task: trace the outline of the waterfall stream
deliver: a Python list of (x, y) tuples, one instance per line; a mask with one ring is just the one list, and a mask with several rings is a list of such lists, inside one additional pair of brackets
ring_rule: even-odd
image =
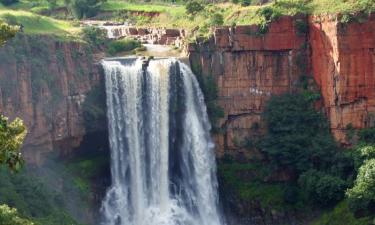
[(175, 59), (163, 59), (151, 60), (146, 69), (140, 59), (106, 60), (102, 62), (105, 72), (109, 130), (109, 137), (111, 149), (111, 163), (112, 185), (108, 190), (101, 209), (103, 216), (102, 225), (219, 225), (223, 224), (218, 208), (218, 201), (215, 159), (213, 149), (214, 145), (210, 137), (210, 127), (203, 96), (196, 78), (188, 66)]

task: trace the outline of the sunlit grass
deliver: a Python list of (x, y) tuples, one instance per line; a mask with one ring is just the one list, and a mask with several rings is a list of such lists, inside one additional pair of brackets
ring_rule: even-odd
[(79, 33), (80, 29), (79, 27), (73, 26), (73, 23), (68, 21), (58, 20), (48, 17), (39, 15), (29, 12), (21, 10), (13, 10), (2, 8), (0, 8), (0, 19), (12, 25), (23, 25), (23, 32), (27, 34), (50, 34), (62, 37), (75, 37)]
[(173, 13), (183, 13), (185, 12), (184, 7), (180, 5), (167, 4), (163, 4), (157, 3), (159, 4), (147, 3), (134, 3), (123, 1), (121, 1), (109, 0), (102, 5), (102, 10), (107, 11), (125, 10), (130, 11), (151, 12), (156, 12), (160, 13), (173, 11)]

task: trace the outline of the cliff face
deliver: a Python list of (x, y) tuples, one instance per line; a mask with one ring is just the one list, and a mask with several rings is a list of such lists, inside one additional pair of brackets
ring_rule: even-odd
[[(247, 26), (227, 27), (216, 29), (213, 38), (204, 44), (189, 45), (190, 62), (195, 73), (204, 76), (213, 76), (218, 87), (218, 103), (224, 109), (225, 117), (218, 123), (225, 133), (215, 135), (219, 157), (226, 153), (234, 153), (238, 156), (250, 153), (245, 148), (250, 139), (256, 139), (264, 133), (264, 125), (261, 119), (261, 114), (264, 109), (266, 101), (273, 95), (295, 91), (298, 85), (299, 77), (308, 69), (300, 65), (308, 65), (306, 42), (307, 34), (300, 33), (296, 26), (298, 20), (304, 22), (305, 18), (283, 17), (270, 25), (266, 35), (257, 35), (257, 26)], [(248, 156), (254, 156), (255, 152)]]
[(224, 109), (225, 117), (219, 124), (225, 133), (216, 135), (218, 154), (220, 157), (224, 152), (229, 153), (244, 154), (250, 151), (243, 151), (248, 139), (255, 140), (265, 132), (260, 116), (267, 100), (272, 95), (295, 91), (302, 78), (308, 78), (310, 84), (313, 77), (321, 93), (323, 109), (329, 119), (332, 132), (338, 141), (343, 144), (349, 144), (346, 135), (348, 129), (358, 129), (373, 126), (375, 121), (375, 14), (362, 17), (360, 22), (353, 21), (345, 24), (339, 22), (338, 16), (312, 16), (308, 18), (283, 17), (270, 24), (268, 32), (263, 35), (257, 35), (257, 26), (243, 26), (219, 28), (215, 30), (213, 38), (206, 42), (189, 45), (190, 61), (194, 71), (203, 76), (213, 76), (219, 89), (218, 103)]
[(346, 128), (351, 127), (358, 129), (374, 125), (375, 117), (375, 45), (375, 14), (363, 17), (361, 22), (353, 22), (345, 24), (340, 23), (338, 17), (322, 16), (314, 16), (309, 18), (310, 36), (310, 42), (312, 50), (312, 72), (317, 83), (321, 90), (325, 109), (330, 122), (331, 129), (336, 139), (345, 144), (349, 142), (346, 137)]
[[(99, 67), (94, 64), (94, 58), (90, 48), (86, 44), (75, 42), (57, 41), (50, 37), (37, 36), (33, 37), (19, 35), (0, 50), (0, 112), (12, 118), (17, 116), (23, 119), (28, 129), (28, 133), (23, 148), (24, 157), (28, 163), (41, 164), (45, 153), (55, 151), (61, 154), (67, 154), (79, 145), (85, 134), (106, 128), (105, 121), (94, 126), (88, 126), (84, 119), (83, 115), (92, 115), (85, 101), (86, 97), (95, 98), (95, 92), (104, 92), (101, 79)], [(102, 116), (100, 111), (106, 112), (102, 103), (98, 103), (98, 117)], [(95, 118), (93, 118), (91, 125), (96, 123)]]

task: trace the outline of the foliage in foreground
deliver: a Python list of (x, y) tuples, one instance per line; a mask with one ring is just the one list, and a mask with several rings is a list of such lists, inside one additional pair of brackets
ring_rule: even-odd
[(3, 46), (6, 42), (8, 40), (14, 37), (16, 34), (18, 30), (17, 28), (7, 25), (9, 24), (0, 23), (0, 46)]
[(35, 224), (31, 221), (27, 219), (22, 218), (17, 211), (17, 210), (6, 205), (0, 205), (0, 224), (3, 225), (33, 225)]
[(9, 123), (7, 118), (1, 115), (0, 116), (0, 164), (4, 164), (8, 166), (12, 170), (16, 171), (20, 169), (23, 163), (23, 160), (20, 152), (20, 148), (26, 135), (26, 128), (23, 124), (22, 120), (17, 118), (12, 122)]
[(375, 158), (364, 161), (366, 162), (359, 168), (359, 172), (353, 187), (347, 191), (347, 196), (349, 201), (349, 205), (352, 210), (361, 216), (372, 215), (375, 209)]
[(51, 191), (40, 179), (33, 174), (24, 170), (17, 173), (12, 173), (4, 168), (0, 168), (0, 203), (10, 205), (8, 206), (16, 208), (19, 214), (26, 218), (32, 218), (35, 224), (46, 225), (44, 224), (55, 225), (68, 225), (77, 224), (64, 210), (65, 206), (64, 199), (61, 195), (56, 192)]

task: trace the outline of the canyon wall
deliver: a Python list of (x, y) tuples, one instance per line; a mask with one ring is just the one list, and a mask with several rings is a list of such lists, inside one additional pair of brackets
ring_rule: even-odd
[(189, 45), (190, 62), (195, 73), (201, 76), (213, 76), (219, 91), (217, 101), (224, 110), (224, 117), (218, 124), (223, 130), (215, 135), (218, 155), (222, 156), (223, 154), (257, 156), (257, 152), (246, 150), (248, 143), (259, 138), (265, 131), (261, 116), (267, 100), (273, 95), (277, 95), (287, 92), (293, 92), (301, 88), (301, 80), (307, 80), (309, 87), (320, 91), (322, 98), (321, 110), (325, 112), (329, 120), (332, 133), (341, 144), (345, 145), (349, 144), (346, 133), (348, 129), (358, 129), (374, 126), (375, 116), (375, 15), (361, 16), (361, 21), (352, 21), (348, 23), (340, 23), (340, 16), (282, 17), (270, 24), (267, 33), (260, 35), (256, 26), (242, 26), (217, 28), (212, 38)]
[(258, 26), (242, 26), (217, 28), (209, 41), (189, 45), (188, 49), (190, 53), (190, 63), (195, 73), (201, 76), (212, 76), (216, 82), (218, 89), (218, 102), (224, 111), (224, 118), (220, 120), (218, 125), (222, 131), (215, 135), (218, 156), (222, 156), (227, 153), (241, 157), (243, 155), (249, 157), (258, 156), (256, 149), (246, 149), (249, 141), (259, 138), (265, 131), (261, 116), (268, 99), (273, 95), (296, 91), (299, 87), (300, 77), (305, 74), (307, 69), (304, 65), (309, 65), (308, 50), (306, 45), (307, 34), (299, 31), (296, 25), (298, 21), (306, 21), (306, 17), (283, 17), (270, 24), (268, 31), (265, 35), (258, 34)]
[(344, 144), (350, 144), (346, 134), (347, 129), (357, 129), (374, 126), (375, 118), (375, 14), (369, 16), (363, 15), (359, 15), (355, 18), (362, 21), (354, 21), (347, 23), (340, 23), (340, 19), (336, 16), (312, 16), (309, 18), (310, 36), (310, 42), (312, 50), (311, 60), (312, 64), (312, 73), (318, 86), (320, 87), (326, 113), (330, 122), (331, 130), (338, 141)]
[[(27, 36), (20, 34), (0, 50), (0, 113), (12, 118), (19, 117), (23, 119), (28, 129), (28, 133), (23, 148), (24, 157), (28, 163), (41, 164), (45, 158), (46, 153), (67, 154), (80, 145), (81, 140), (87, 133), (106, 129), (105, 112), (105, 105), (100, 93), (104, 93), (102, 77), (100, 73), (100, 67), (96, 65), (95, 55), (91, 48), (86, 44), (74, 41), (59, 41), (52, 37), (34, 36)], [(90, 122), (84, 119), (90, 119)]]

